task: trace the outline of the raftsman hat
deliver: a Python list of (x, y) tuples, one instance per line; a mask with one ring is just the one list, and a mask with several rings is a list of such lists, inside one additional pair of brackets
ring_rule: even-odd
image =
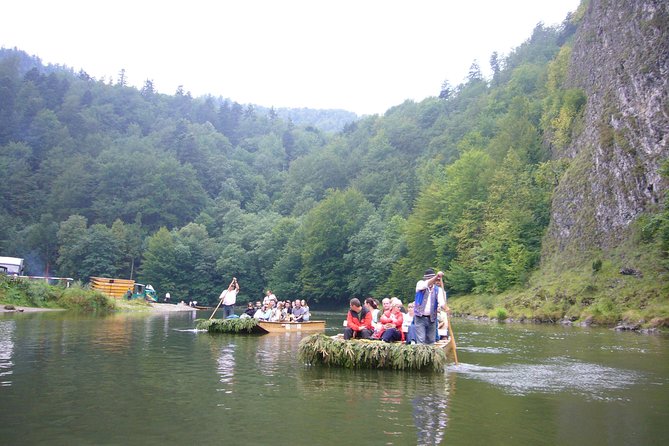
[(423, 280), (428, 280), (432, 278), (436, 275), (433, 269), (430, 268), (426, 270), (423, 277)]

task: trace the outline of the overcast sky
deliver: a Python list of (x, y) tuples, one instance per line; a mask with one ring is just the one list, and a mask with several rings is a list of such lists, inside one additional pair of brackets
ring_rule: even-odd
[(537, 23), (558, 24), (579, 5), (579, 0), (219, 0), (160, 1), (155, 0), (16, 0), (3, 3), (0, 21), (0, 47), (17, 48), (38, 57), (45, 63), (65, 65), (76, 70), (82, 69), (97, 79), (117, 79), (121, 69), (125, 69), (128, 83), (139, 88), (150, 78), (159, 92), (173, 94), (179, 85), (194, 96), (209, 94), (226, 97), (238, 102), (278, 107), (340, 108), (362, 114), (382, 113), (407, 99), (419, 100), (437, 95), (445, 79), (455, 86), (463, 81), (473, 60), (477, 59), (484, 73), (489, 72), (489, 59), (493, 50), (504, 56), (528, 38)]

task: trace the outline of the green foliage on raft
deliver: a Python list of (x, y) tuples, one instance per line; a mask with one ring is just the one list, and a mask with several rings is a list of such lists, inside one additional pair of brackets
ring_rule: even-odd
[(251, 318), (235, 318), (233, 319), (222, 319), (198, 320), (196, 327), (199, 329), (204, 329), (211, 333), (239, 333), (244, 331), (248, 333), (257, 333), (258, 320)]
[(329, 366), (349, 368), (369, 368), (403, 370), (424, 370), (443, 371), (447, 361), (446, 349), (428, 345), (407, 345), (403, 343), (388, 343), (380, 341), (355, 340), (346, 342), (342, 339), (334, 339), (323, 334), (315, 334), (304, 338), (300, 342), (298, 350), (298, 357), (301, 361), (311, 364), (321, 364)]

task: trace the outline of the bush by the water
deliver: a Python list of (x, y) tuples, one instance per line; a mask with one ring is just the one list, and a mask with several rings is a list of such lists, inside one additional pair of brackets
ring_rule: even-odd
[(0, 302), (13, 305), (38, 308), (69, 309), (89, 312), (100, 311), (112, 311), (115, 307), (115, 301), (98, 292), (88, 289), (77, 282), (68, 287), (57, 285), (50, 285), (43, 281), (27, 280), (4, 275), (0, 275)]

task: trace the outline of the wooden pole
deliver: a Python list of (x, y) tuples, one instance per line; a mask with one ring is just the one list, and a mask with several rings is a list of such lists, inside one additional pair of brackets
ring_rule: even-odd
[[(455, 363), (457, 366), (458, 364), (457, 351), (456, 344), (452, 328), (452, 319), (449, 314), (448, 321), (448, 328), (450, 340), (451, 345), (452, 344)], [(440, 277), (439, 279), (442, 290), (446, 291), (444, 287), (442, 278)]]
[(209, 320), (211, 320), (222, 303), (223, 300), (221, 299), (219, 302), (219, 303), (216, 307), (214, 311), (210, 317)]

